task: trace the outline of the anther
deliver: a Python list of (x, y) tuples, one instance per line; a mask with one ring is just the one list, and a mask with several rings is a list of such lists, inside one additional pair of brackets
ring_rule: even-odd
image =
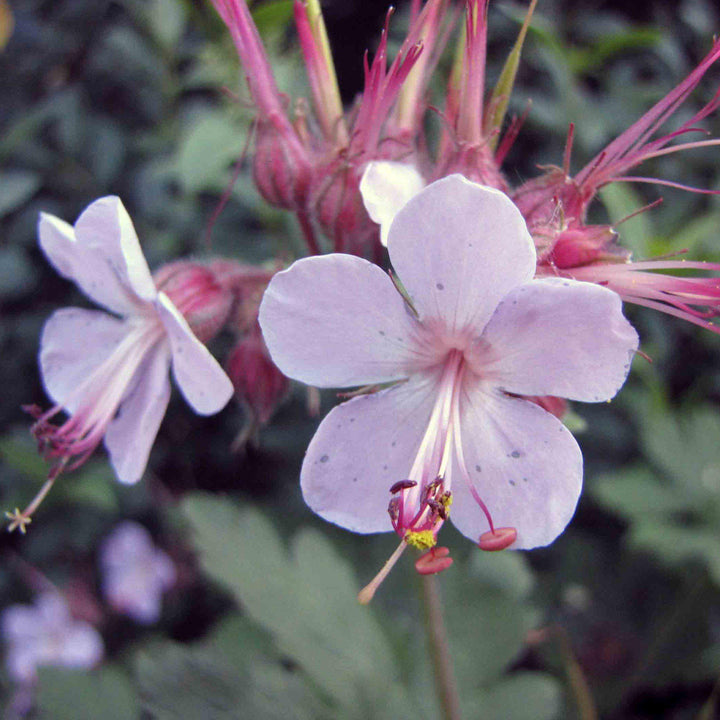
[(417, 482), (412, 480), (402, 480), (395, 483), (390, 487), (390, 493), (395, 494), (403, 490), (411, 488), (417, 486)]
[(484, 533), (480, 536), (478, 544), (480, 548), (485, 551), (498, 551), (506, 549), (514, 543), (517, 537), (517, 530), (512, 527), (502, 527)]

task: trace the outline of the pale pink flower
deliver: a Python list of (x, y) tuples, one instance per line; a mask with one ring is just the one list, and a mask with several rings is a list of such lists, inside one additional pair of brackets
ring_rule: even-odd
[(132, 521), (125, 521), (117, 526), (105, 540), (100, 551), (100, 560), (103, 594), (112, 608), (119, 613), (127, 615), (141, 624), (154, 624), (161, 616), (163, 593), (174, 585), (176, 578), (175, 567), (168, 555), (155, 545), (149, 532), (141, 525)]
[(104, 646), (102, 638), (96, 629), (87, 622), (74, 619), (64, 599), (57, 592), (46, 592), (36, 597), (34, 605), (13, 605), (3, 611), (0, 623), (3, 638), (6, 645), (5, 662), (9, 676), (18, 683), (27, 684), (36, 681), (38, 666), (58, 666), (81, 669), (91, 668), (103, 660)]
[(366, 210), (371, 220), (380, 225), (380, 242), (387, 247), (387, 239), (390, 226), (396, 214), (408, 201), (422, 190), (425, 185), (425, 181), (417, 169), (412, 164), (388, 161), (372, 161), (366, 166), (359, 187)]
[(381, 268), (354, 256), (337, 254), (303, 259), (272, 279), (261, 304), (259, 320), (273, 361), (289, 376), (316, 387), (380, 386), (333, 409), (321, 424), (308, 449), (300, 476), (305, 501), (323, 518), (361, 534), (395, 530), (402, 539), (397, 555), (408, 545), (431, 548), (453, 501), (450, 518), (461, 532), (485, 549), (538, 547), (552, 542), (572, 518), (582, 485), (582, 455), (572, 435), (557, 418), (522, 396), (551, 395), (592, 402), (609, 400), (622, 386), (638, 343), (637, 334), (622, 315), (620, 297), (597, 285), (560, 279), (533, 280), (536, 263), (535, 247), (520, 213), (504, 194), (454, 175), (429, 185), (403, 207), (390, 227), (387, 250), (405, 296)]
[[(54, 216), (42, 214), (39, 225), (40, 246), (61, 275), (73, 281), (88, 297), (114, 314), (78, 308), (59, 309), (46, 323), (42, 335), (39, 362), (45, 388), (56, 404), (46, 413), (35, 407), (28, 408), (37, 419), (33, 431), (45, 456), (55, 461), (49, 481), (65, 468), (73, 468), (85, 461), (103, 439), (118, 480), (131, 484), (140, 480), (170, 397), (169, 368), (187, 401), (198, 414), (208, 415), (220, 411), (233, 394), (232, 384), (205, 346), (196, 338), (182, 314), (164, 291), (158, 291), (143, 256), (131, 220), (118, 197), (104, 197), (92, 203), (78, 218), (74, 228)], [(13, 514), (11, 527), (23, 528), (50, 486), (46, 485), (26, 511)], [(71, 416), (60, 426), (49, 421), (63, 410)]]

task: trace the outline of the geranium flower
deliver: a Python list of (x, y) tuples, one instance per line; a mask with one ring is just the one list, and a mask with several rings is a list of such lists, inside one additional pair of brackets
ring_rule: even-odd
[[(39, 361), (45, 389), (56, 404), (45, 413), (36, 407), (27, 408), (37, 419), (33, 431), (45, 456), (55, 461), (46, 484), (27, 509), (10, 514), (10, 529), (23, 529), (59, 472), (82, 465), (103, 438), (118, 480), (130, 484), (140, 480), (169, 400), (170, 388), (168, 373), (170, 368), (185, 398), (195, 411), (205, 416), (220, 411), (233, 394), (232, 384), (205, 346), (196, 338), (184, 317), (166, 293), (158, 291), (143, 256), (132, 222), (118, 197), (104, 197), (92, 203), (80, 216), (74, 227), (51, 215), (41, 214), (39, 234), (41, 248), (61, 275), (73, 281), (85, 295), (117, 316), (93, 310), (69, 308), (56, 311), (43, 328)], [(71, 416), (60, 426), (49, 421), (63, 410)]]
[(37, 597), (33, 606), (25, 605), (13, 605), (3, 611), (0, 622), (1, 632), (6, 645), (5, 663), (8, 673), (14, 681), (24, 684), (33, 683), (37, 677), (37, 668), (44, 666), (59, 666), (82, 669), (91, 668), (102, 660), (104, 653), (104, 646), (102, 638), (96, 629), (85, 621), (74, 619), (64, 599), (57, 592), (45, 592)]
[(379, 386), (334, 408), (319, 426), (302, 464), (301, 485), (305, 500), (321, 517), (358, 533), (394, 530), (402, 539), (395, 558), (409, 545), (430, 550), (447, 515), (461, 532), (485, 549), (527, 549), (551, 543), (571, 520), (582, 486), (582, 456), (574, 437), (557, 418), (523, 397), (551, 395), (592, 402), (610, 400), (623, 384), (638, 344), (637, 334), (622, 315), (619, 295), (596, 285), (557, 278), (534, 280), (536, 251), (520, 212), (504, 194), (454, 175), (429, 185), (402, 208), (389, 228), (388, 251), (401, 287), (374, 264), (353, 256), (337, 254), (302, 259), (272, 278), (260, 308), (259, 320), (273, 360), (286, 375), (317, 387)]
[(104, 542), (100, 554), (103, 593), (109, 603), (117, 612), (127, 615), (143, 625), (158, 622), (162, 609), (162, 595), (176, 582), (176, 568), (166, 553), (156, 547), (149, 532), (140, 523), (125, 521), (117, 526)]

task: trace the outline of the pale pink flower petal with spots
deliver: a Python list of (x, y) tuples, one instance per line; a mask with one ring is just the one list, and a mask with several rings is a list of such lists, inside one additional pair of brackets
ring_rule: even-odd
[(272, 358), (286, 375), (316, 387), (347, 387), (391, 381), (407, 377), (407, 368), (418, 362), (425, 363), (427, 350), (413, 338), (420, 329), (386, 273), (368, 261), (351, 255), (332, 254), (324, 256), (305, 258), (294, 263), (291, 269), (276, 274), (266, 292), (259, 314), (259, 319), (267, 345), (272, 345)]

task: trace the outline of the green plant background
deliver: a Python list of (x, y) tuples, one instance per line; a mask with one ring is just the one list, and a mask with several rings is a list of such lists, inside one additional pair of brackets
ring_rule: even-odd
[[(27, 567), (35, 567), (65, 592), (74, 607), (91, 607), (106, 641), (107, 661), (91, 673), (47, 667), (39, 676), (37, 718), (258, 718), (438, 718), (415, 575), (409, 562), (395, 570), (368, 609), (356, 604), (355, 594), (395, 548), (392, 536), (358, 537), (319, 520), (303, 505), (297, 481), (301, 458), (318, 420), (307, 415), (305, 390), (298, 387), (244, 454), (228, 451), (246, 419), (238, 404), (209, 419), (196, 418), (175, 396), (159, 435), (144, 482), (130, 488), (116, 484), (102, 451), (82, 469), (61, 479), (26, 535), (0, 535), (0, 607), (32, 600)], [(545, 720), (594, 716), (577, 704), (590, 696), (602, 719), (713, 718), (720, 661), (720, 344), (718, 336), (650, 311), (628, 308), (652, 364), (638, 358), (627, 386), (613, 403), (573, 408), (587, 428), (578, 436), (586, 458), (586, 488), (573, 524), (551, 547), (529, 553), (482, 554), (449, 528), (442, 535), (457, 561), (439, 580), (466, 719)], [(16, 25), (0, 57), (0, 499), (6, 509), (24, 505), (43, 481), (47, 466), (35, 453), (22, 403), (47, 403), (35, 368), (40, 328), (56, 307), (87, 302), (46, 263), (35, 242), (40, 209), (72, 221), (91, 200), (118, 193), (131, 213), (152, 269), (175, 257), (222, 254), (254, 262), (291, 257), (303, 246), (292, 218), (267, 206), (256, 193), (247, 169), (240, 175), (227, 206), (207, 239), (208, 224), (246, 142), (252, 112), (232, 46), (210, 4), (183, 0), (26, 0), (11, 4)], [(569, 121), (576, 122), (575, 170), (679, 81), (703, 56), (720, 27), (720, 15), (713, 0), (634, 4), (540, 0), (513, 98), (516, 113), (532, 98), (530, 117), (509, 160), (513, 182), (534, 174), (537, 165), (559, 163)], [(126, 517), (142, 522), (177, 563), (179, 577), (158, 624), (144, 629), (112, 613), (100, 598), (96, 549), (113, 527)], [(688, 249), (693, 258), (720, 261), (720, 204), (713, 198), (663, 188), (664, 205), (621, 226), (622, 241), (640, 258)], [(256, 4), (255, 16), (272, 55), (279, 86), (295, 97), (307, 94), (286, 0)], [(339, 1), (326, 8), (332, 43), (374, 47), (384, 8)], [(702, 151), (664, 158), (646, 173), (720, 190), (719, 153)], [(496, 77), (518, 27), (523, 7), (498, 1), (490, 12), (489, 77)], [(657, 188), (619, 185), (605, 190), (593, 213), (616, 221), (658, 196)], [(346, 98), (356, 92), (362, 56), (343, 53), (338, 71)], [(717, 68), (690, 100), (696, 106), (708, 100), (720, 82)], [(396, 43), (406, 20), (401, 7), (391, 26)], [(0, 694), (9, 699), (13, 684), (0, 670)], [(228, 343), (221, 337), (214, 348), (221, 356)], [(323, 413), (337, 400), (323, 394)]]

